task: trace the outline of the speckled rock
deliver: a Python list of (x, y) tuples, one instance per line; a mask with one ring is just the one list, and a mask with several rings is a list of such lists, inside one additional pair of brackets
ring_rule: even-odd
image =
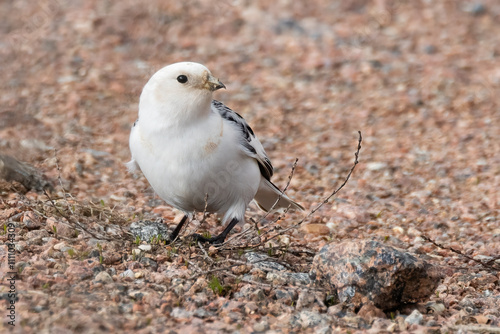
[(113, 279), (112, 278), (107, 272), (103, 271), (101, 271), (95, 276), (94, 281), (96, 282), (109, 283), (113, 283)]
[(130, 226), (130, 231), (135, 238), (139, 237), (140, 240), (147, 241), (151, 240), (151, 238), (160, 236), (167, 241), (169, 237), (169, 232), (167, 227), (161, 218), (157, 220), (153, 221), (144, 220), (133, 222)]
[(297, 313), (292, 316), (290, 320), (290, 326), (293, 328), (309, 329), (310, 328), (320, 327), (321, 328), (327, 326), (331, 320), (329, 315), (320, 313), (315, 311), (307, 310), (302, 311)]
[(279, 263), (278, 263), (272, 258), (264, 254), (253, 252), (251, 252), (244, 255), (248, 261), (248, 262), (252, 263), (254, 268), (258, 268), (265, 272), (274, 271), (282, 271), (286, 270), (286, 267)]
[(326, 286), (331, 290), (336, 291), (341, 302), (351, 303), (358, 307), (369, 301), (373, 302), (375, 306), (383, 310), (393, 309), (405, 303), (417, 302), (425, 300), (431, 295), (440, 282), (440, 274), (433, 266), (409, 253), (382, 244), (376, 241), (360, 241), (347, 241), (336, 244), (329, 244), (322, 248), (319, 253), (315, 256), (310, 274), (312, 279), (316, 279), (317, 284)]

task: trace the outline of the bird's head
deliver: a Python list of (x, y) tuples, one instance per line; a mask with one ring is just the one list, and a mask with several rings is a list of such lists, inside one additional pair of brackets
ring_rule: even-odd
[(150, 110), (155, 109), (164, 116), (171, 118), (181, 118), (189, 116), (196, 116), (197, 111), (206, 112), (210, 111), (210, 104), (212, 100), (212, 93), (217, 90), (225, 87), (225, 85), (212, 75), (210, 71), (204, 66), (198, 63), (190, 62), (180, 62), (164, 67), (154, 74), (145, 86), (141, 95), (140, 113), (144, 109)]

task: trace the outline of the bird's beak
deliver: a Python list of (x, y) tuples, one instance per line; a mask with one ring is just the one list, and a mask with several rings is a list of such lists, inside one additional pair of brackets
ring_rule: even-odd
[(206, 82), (205, 87), (211, 91), (214, 91), (223, 88), (224, 88), (225, 90), (226, 86), (216, 78), (210, 74), (209, 74)]

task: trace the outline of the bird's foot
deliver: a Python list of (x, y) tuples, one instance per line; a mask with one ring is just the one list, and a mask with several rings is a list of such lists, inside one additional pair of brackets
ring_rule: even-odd
[(207, 238), (199, 234), (193, 234), (190, 236), (194, 241), (198, 242), (199, 241), (200, 242), (214, 244), (221, 244), (225, 241), (225, 237), (227, 236), (221, 234), (217, 236), (213, 237)]

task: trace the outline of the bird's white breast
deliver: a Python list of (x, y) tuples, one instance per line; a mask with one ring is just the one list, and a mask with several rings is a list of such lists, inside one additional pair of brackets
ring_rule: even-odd
[(169, 204), (186, 212), (197, 211), (203, 211), (205, 206), (205, 197), (208, 193), (207, 211), (224, 213), (230, 211), (238, 211), (237, 215), (242, 219), (247, 205), (253, 198), (257, 191), (261, 176), (257, 162), (252, 158), (246, 155), (240, 148), (240, 134), (229, 123), (225, 123), (219, 114), (212, 113), (202, 120), (195, 120), (185, 127), (166, 127), (157, 122), (141, 118), (132, 131), (130, 139), (130, 147), (133, 157), (157, 194)]

